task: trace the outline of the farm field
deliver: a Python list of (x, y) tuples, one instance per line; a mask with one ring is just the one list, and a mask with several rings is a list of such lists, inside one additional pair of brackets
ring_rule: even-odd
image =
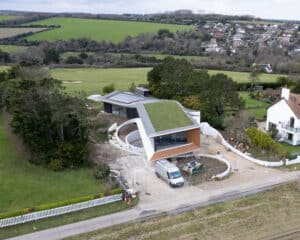
[(31, 33), (35, 33), (40, 32), (46, 29), (44, 28), (25, 28), (19, 27), (21, 28), (0, 28), (0, 39), (10, 38), (11, 37), (15, 37), (24, 34)]
[(7, 15), (0, 15), (0, 22), (2, 22), (8, 20), (14, 19), (22, 17), (22, 16)]
[[(152, 68), (110, 68), (106, 69), (88, 68), (74, 68), (70, 69), (62, 68), (57, 69), (52, 69), (51, 72), (53, 77), (63, 81), (65, 87), (68, 93), (72, 93), (80, 91), (85, 91), (88, 95), (90, 94), (101, 93), (103, 86), (114, 83), (116, 89), (121, 90), (127, 90), (132, 83), (139, 84), (143, 84), (147, 83), (147, 74)], [(236, 72), (217, 70), (209, 70), (209, 74), (224, 73), (233, 78), (234, 81), (241, 82), (247, 82), (251, 81), (248, 78), (249, 73), (243, 72)], [(280, 75), (272, 74), (273, 75), (263, 74), (261, 76), (261, 82), (275, 82)]]
[(21, 52), (26, 50), (28, 48), (24, 46), (10, 45), (0, 45), (0, 50), (5, 51), (3, 52), (14, 53)]
[(92, 169), (87, 169), (71, 170), (59, 172), (54, 172), (40, 166), (31, 165), (25, 157), (27, 155), (18, 139), (10, 132), (7, 115), (0, 114), (0, 177), (1, 181), (0, 188), (0, 213), (10, 211), (20, 210), (26, 207), (32, 207), (37, 205), (55, 202), (77, 197), (97, 194), (95, 193), (103, 192), (103, 187), (100, 182), (95, 180), (92, 173)]
[(288, 231), (296, 230), (300, 228), (300, 193), (299, 184), (290, 184), (281, 186), (269, 191), (228, 202), (220, 203), (210, 206), (196, 209), (192, 211), (176, 215), (165, 215), (137, 222), (124, 224), (68, 238), (70, 240), (82, 240), (95, 239), (99, 240), (130, 239), (164, 240), (171, 239), (197, 239), (210, 240), (217, 239), (228, 240), (241, 239), (245, 240), (280, 239), (293, 239), (291, 238), (267, 238)]
[(103, 20), (88, 19), (72, 18), (52, 18), (25, 24), (28, 25), (32, 24), (36, 25), (38, 24), (45, 25), (58, 25), (62, 27), (55, 29), (32, 35), (25, 38), (30, 41), (34, 40), (49, 40), (47, 41), (65, 40), (73, 38), (88, 38), (100, 41), (100, 40), (111, 41), (116, 43), (121, 41), (127, 36), (135, 36), (141, 33), (152, 32), (156, 32), (160, 29), (168, 29), (173, 32), (193, 28), (193, 26), (167, 24), (153, 23), (139, 22), (125, 21)]

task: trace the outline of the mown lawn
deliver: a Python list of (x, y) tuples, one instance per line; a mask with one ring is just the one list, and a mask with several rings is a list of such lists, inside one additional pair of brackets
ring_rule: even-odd
[[(80, 91), (85, 91), (88, 95), (91, 94), (101, 93), (103, 86), (109, 84), (114, 83), (116, 89), (123, 90), (127, 90), (133, 82), (137, 85), (140, 84), (147, 84), (147, 74), (152, 68), (109, 68), (105, 69), (95, 68), (76, 68), (70, 69), (62, 68), (60, 69), (51, 69), (52, 76), (60, 80), (64, 81), (64, 84), (68, 93), (72, 93)], [(209, 70), (209, 74), (224, 73), (233, 78), (234, 81), (249, 81), (248, 77), (249, 73), (217, 70)], [(263, 74), (260, 79), (264, 82), (276, 81), (276, 80), (279, 75), (273, 75)]]
[(36, 34), (26, 37), (27, 40), (32, 41), (38, 41), (45, 40), (50, 41), (63, 40), (67, 40), (73, 38), (87, 38), (95, 40), (100, 40), (111, 41), (116, 43), (122, 41), (125, 37), (130, 36), (135, 36), (141, 33), (152, 32), (156, 32), (160, 29), (168, 29), (173, 32), (188, 29), (192, 29), (194, 26), (181, 25), (169, 24), (151, 23), (141, 22), (125, 21), (103, 20), (88, 19), (72, 18), (51, 18), (43, 20), (25, 24), (28, 25), (57, 25), (61, 26), (60, 28), (51, 30)]
[(300, 155), (300, 146), (294, 146), (290, 144), (286, 143), (280, 143), (284, 148), (284, 149), (290, 153), (292, 155)]
[(0, 196), (0, 213), (8, 211), (12, 211), (47, 203), (49, 203), (92, 194), (93, 195), (103, 191), (103, 187), (102, 184), (94, 179), (91, 169), (70, 170), (59, 172), (53, 172), (41, 166), (37, 166), (30, 164), (24, 155), (25, 155), (19, 142), (8, 134), (6, 130), (7, 126), (4, 122), (4, 118), (3, 114), (0, 114)]
[[(209, 72), (210, 74), (223, 73), (227, 75), (237, 82), (250, 82), (249, 75), (249, 73), (247, 72), (236, 72), (232, 71), (216, 70), (209, 70)], [(276, 82), (278, 77), (282, 76), (286, 76), (287, 75), (277, 74), (268, 74), (264, 73), (259, 76), (260, 78), (260, 82)]]
[(92, 218), (114, 213), (120, 211), (125, 210), (131, 208), (137, 204), (137, 200), (133, 200), (131, 206), (126, 203), (121, 201), (100, 206), (80, 211), (49, 218), (27, 223), (9, 227), (0, 230), (0, 239), (5, 239), (11, 237), (28, 233), (38, 231), (45, 229), (64, 225), (80, 221), (86, 220)]
[(245, 108), (248, 113), (257, 119), (264, 119), (267, 113), (267, 109), (270, 105), (270, 104), (259, 100), (253, 99), (250, 97), (248, 92), (239, 92), (239, 95), (244, 99), (245, 103)]
[(247, 240), (265, 239), (269, 236), (300, 228), (300, 197), (299, 184), (291, 184), (278, 187), (270, 191), (228, 202), (216, 204), (211, 206), (196, 209), (192, 211), (176, 215), (164, 215), (142, 221), (124, 224), (92, 232), (69, 238), (73, 240), (103, 239), (107, 240), (130, 239), (164, 240), (171, 239), (196, 239), (211, 240), (215, 239), (230, 240), (242, 239)]
[(65, 87), (67, 92), (72, 94), (76, 92), (83, 91), (87, 93), (87, 95), (93, 94), (97, 94), (102, 93), (102, 88), (106, 85), (113, 83), (116, 89), (123, 90), (128, 90), (128, 89), (132, 83), (135, 83), (136, 85), (146, 83), (147, 73), (152, 68), (113, 68), (107, 69), (85, 68), (78, 68), (74, 69), (54, 69), (50, 71), (53, 77), (63, 81)]
[(0, 50), (5, 51), (3, 52), (14, 53), (21, 52), (26, 50), (28, 48), (24, 46), (10, 45), (0, 45)]

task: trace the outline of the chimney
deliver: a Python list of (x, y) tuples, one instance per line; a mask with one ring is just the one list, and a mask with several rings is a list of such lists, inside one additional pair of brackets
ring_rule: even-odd
[(283, 98), (288, 101), (289, 99), (290, 93), (290, 89), (283, 87), (281, 93), (281, 98)]

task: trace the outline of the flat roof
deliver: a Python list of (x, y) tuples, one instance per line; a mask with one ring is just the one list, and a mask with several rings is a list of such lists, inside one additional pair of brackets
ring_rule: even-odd
[(101, 101), (104, 102), (112, 104), (114, 104), (126, 107), (136, 107), (136, 104), (140, 103), (149, 102), (158, 101), (157, 99), (150, 97), (145, 97), (141, 95), (131, 92), (125, 92), (115, 91), (102, 97)]
[(142, 101), (144, 100), (144, 97), (141, 96), (130, 92), (116, 92), (116, 93), (111, 95), (107, 97), (107, 99), (118, 102), (128, 104), (135, 102)]
[(180, 128), (187, 126), (193, 125), (194, 123), (193, 122), (187, 115), (184, 111), (182, 107), (175, 101), (171, 101), (165, 100), (166, 101), (161, 101), (149, 103), (145, 103), (143, 104), (146, 111), (150, 120), (155, 131), (156, 132), (164, 131), (166, 130)]

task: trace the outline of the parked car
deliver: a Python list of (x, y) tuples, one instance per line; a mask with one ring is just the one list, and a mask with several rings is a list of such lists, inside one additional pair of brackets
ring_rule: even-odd
[(178, 167), (175, 166), (175, 165), (164, 159), (156, 161), (155, 166), (155, 172), (158, 177), (166, 181), (170, 186), (175, 187), (179, 187), (184, 185), (184, 180)]

